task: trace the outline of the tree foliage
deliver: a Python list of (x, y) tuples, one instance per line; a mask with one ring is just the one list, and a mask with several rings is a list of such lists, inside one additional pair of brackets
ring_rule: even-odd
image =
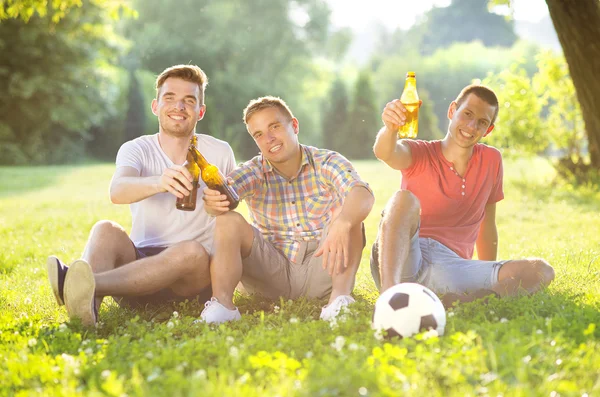
[[(171, 65), (179, 63), (194, 63), (204, 69), (210, 79), (206, 94), (207, 114), (198, 128), (202, 132), (212, 134), (229, 141), (236, 152), (244, 159), (256, 154), (257, 148), (242, 123), (242, 110), (252, 98), (265, 95), (281, 96), (286, 100), (303, 125), (309, 126), (309, 120), (304, 118), (302, 102), (303, 86), (311, 72), (311, 54), (326, 44), (329, 11), (320, 0), (289, 1), (285, 0), (258, 0), (251, 2), (240, 0), (207, 0), (200, 4), (193, 0), (140, 0), (135, 3), (139, 14), (138, 21), (128, 23), (124, 34), (134, 42), (134, 50), (141, 66), (156, 73)], [(305, 21), (293, 20), (291, 15), (300, 15)], [(172, 12), (173, 9), (183, 9), (189, 12)], [(169, 15), (169, 21), (165, 24), (165, 15)]]
[(496, 74), (490, 74), (483, 82), (496, 89), (501, 105), (496, 131), (487, 139), (490, 143), (510, 151), (537, 153), (544, 151), (560, 158), (556, 164), (559, 172), (565, 173), (575, 165), (583, 163), (587, 149), (584, 124), (580, 107), (575, 95), (575, 89), (569, 74), (566, 62), (563, 56), (545, 50), (537, 56), (537, 72), (530, 78), (521, 64), (513, 64), (510, 69)]
[(340, 152), (350, 158), (357, 159), (372, 158), (373, 156), (371, 147), (376, 133), (381, 123), (379, 117), (379, 112), (377, 108), (374, 89), (369, 71), (363, 70), (359, 75), (356, 81), (352, 101), (351, 110), (346, 127), (344, 145)]
[[(564, 53), (578, 101), (581, 107), (582, 118), (585, 124), (585, 131), (589, 156), (589, 162), (578, 159), (568, 158), (563, 159), (562, 165), (563, 170), (573, 175), (578, 179), (587, 179), (595, 174), (600, 174), (600, 117), (598, 101), (600, 94), (600, 80), (597, 75), (600, 68), (600, 48), (597, 44), (600, 40), (600, 0), (546, 0), (549, 12)], [(491, 4), (512, 6), (511, 0), (490, 0)]]
[(129, 7), (126, 0), (26, 0), (0, 0), (0, 20), (11, 19), (19, 19), (27, 23), (34, 15), (42, 18), (49, 17), (53, 23), (57, 23), (67, 15), (71, 10), (82, 7), (86, 3), (91, 3), (91, 5), (107, 10), (112, 17), (116, 18), (120, 13), (129, 16), (136, 16), (135, 11)]
[(147, 105), (144, 101), (144, 99), (139, 80), (134, 69), (129, 71), (129, 79), (128, 102), (127, 115), (125, 121), (125, 140), (131, 140), (145, 134), (146, 109)]
[(547, 134), (542, 129), (540, 118), (542, 106), (539, 100), (538, 93), (534, 91), (531, 79), (521, 64), (515, 63), (508, 68), (496, 74), (491, 74), (483, 80), (483, 84), (487, 85), (494, 89), (498, 97), (500, 106), (498, 117), (494, 131), (486, 138), (486, 142), (498, 147), (501, 147), (514, 152), (526, 152), (539, 153), (547, 148), (549, 141)]
[(19, 19), (7, 19), (0, 24), (0, 45), (3, 55), (3, 61), (0, 67), (0, 88), (4, 94), (0, 98), (0, 161), (5, 164), (62, 162), (71, 161), (83, 155), (91, 127), (101, 124), (106, 117), (114, 112), (112, 105), (114, 86), (111, 80), (109, 61), (114, 58), (119, 47), (119, 42), (112, 32), (103, 9), (91, 3), (86, 3), (72, 10), (56, 24), (48, 14), (44, 17), (32, 16), (27, 23)]
[(487, 47), (499, 46), (510, 47), (516, 42), (517, 36), (514, 30), (513, 22), (500, 15), (490, 12), (485, 1), (477, 0), (453, 0), (448, 7), (435, 7), (426, 13), (422, 21), (416, 24), (407, 35), (418, 42), (419, 51), (423, 54), (431, 54), (440, 48), (448, 47), (455, 43), (479, 41)]
[(508, 48), (514, 45), (518, 38), (514, 30), (514, 23), (502, 16), (491, 12), (484, 1), (476, 0), (453, 0), (448, 6), (431, 8), (408, 31), (398, 28), (391, 32), (381, 29), (375, 53), (378, 58), (384, 58), (392, 55), (400, 55), (410, 57), (428, 56), (442, 49), (447, 48), (459, 43), (469, 43), (479, 41), (483, 47), (492, 47), (497, 46)]
[(344, 141), (348, 139), (347, 132), (349, 121), (349, 99), (347, 90), (344, 81), (338, 77), (333, 83), (327, 99), (323, 105), (322, 132), (322, 138), (324, 147), (331, 150), (338, 151), (343, 151)]

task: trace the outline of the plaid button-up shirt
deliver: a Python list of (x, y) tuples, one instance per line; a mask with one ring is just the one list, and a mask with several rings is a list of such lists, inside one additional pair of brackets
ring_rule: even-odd
[(301, 241), (320, 240), (324, 229), (329, 224), (333, 212), (342, 205), (346, 195), (354, 186), (362, 186), (371, 191), (367, 184), (362, 181), (350, 162), (337, 152), (301, 145), (302, 154), (301, 166), (297, 175), (289, 180), (279, 174), (267, 160), (261, 155), (255, 157), (234, 170), (229, 175), (240, 198), (245, 200), (248, 206), (252, 223), (262, 234), (264, 238), (270, 242), (292, 261), (296, 262)]

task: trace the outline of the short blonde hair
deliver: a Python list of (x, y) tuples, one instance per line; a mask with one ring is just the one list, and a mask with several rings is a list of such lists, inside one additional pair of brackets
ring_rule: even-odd
[(291, 119), (294, 117), (290, 109), (284, 100), (278, 97), (269, 96), (265, 96), (250, 101), (246, 108), (244, 109), (243, 114), (243, 120), (246, 125), (253, 114), (261, 110), (269, 108), (276, 108), (280, 110), (287, 116)]
[(164, 70), (156, 79), (156, 95), (158, 100), (160, 90), (167, 79), (172, 77), (181, 79), (189, 82), (196, 83), (200, 89), (200, 103), (204, 104), (204, 93), (205, 89), (208, 84), (208, 78), (204, 71), (199, 67), (195, 65), (175, 65)]

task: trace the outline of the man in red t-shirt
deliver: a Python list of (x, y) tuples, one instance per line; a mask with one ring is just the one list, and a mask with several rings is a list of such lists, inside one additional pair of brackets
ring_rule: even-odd
[[(544, 259), (497, 260), (498, 235), (495, 218), (497, 202), (503, 199), (503, 171), (501, 154), (497, 149), (478, 142), (493, 130), (499, 107), (497, 97), (491, 89), (480, 85), (471, 85), (464, 88), (448, 110), (449, 126), (445, 138), (440, 141), (427, 141), (404, 139), (397, 140), (397, 129), (406, 123), (406, 110), (398, 99), (387, 104), (381, 116), (385, 126), (378, 133), (374, 147), (376, 157), (402, 173), (401, 190), (397, 191), (388, 202), (383, 212), (378, 235), (372, 250), (371, 267), (376, 284), (381, 291), (401, 282), (418, 282), (441, 294), (453, 293), (463, 302), (494, 292), (502, 296), (515, 294), (523, 290), (531, 294), (548, 285), (554, 278), (554, 269)], [(478, 260), (471, 259), (476, 245)]]

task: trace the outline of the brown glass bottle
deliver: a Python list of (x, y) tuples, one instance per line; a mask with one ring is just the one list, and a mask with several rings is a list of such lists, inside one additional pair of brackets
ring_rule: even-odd
[(215, 165), (210, 164), (200, 152), (195, 145), (190, 145), (189, 150), (200, 169), (200, 175), (202, 179), (210, 189), (216, 190), (225, 195), (229, 204), (228, 208), (231, 210), (235, 209), (239, 203), (239, 197), (236, 191), (227, 183), (226, 179), (220, 171)]
[[(196, 207), (197, 195), (197, 191), (199, 186), (200, 170), (199, 166), (196, 163), (194, 156), (193, 156), (188, 149), (187, 160), (185, 165), (188, 170), (192, 175), (193, 179), (192, 183), (193, 187), (189, 195), (182, 198), (177, 198), (176, 203), (176, 208), (180, 210), (187, 211), (194, 211)], [(191, 139), (191, 144), (195, 145), (197, 141), (195, 134)]]

